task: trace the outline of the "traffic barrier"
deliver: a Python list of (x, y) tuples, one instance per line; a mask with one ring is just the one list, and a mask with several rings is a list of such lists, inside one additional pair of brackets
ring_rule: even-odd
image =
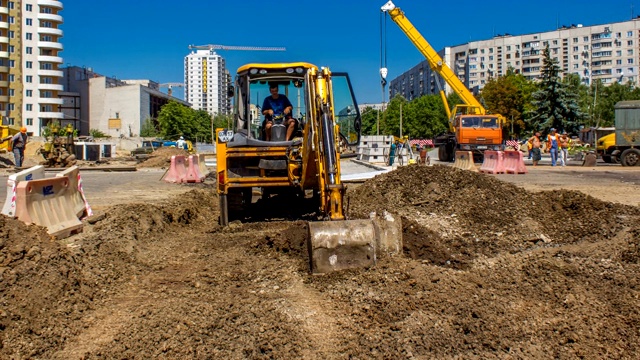
[(82, 218), (93, 215), (91, 208), (85, 196), (82, 186), (82, 181), (78, 166), (73, 166), (55, 175), (58, 177), (67, 177), (70, 183), (69, 190), (71, 195), (69, 195), (75, 212), (78, 218)]
[(484, 152), (484, 159), (479, 171), (483, 173), (497, 174), (501, 174), (506, 172), (504, 165), (504, 153), (501, 151), (492, 151), (488, 150)]
[(193, 183), (204, 182), (204, 176), (200, 172), (199, 161), (199, 157), (196, 155), (189, 155), (189, 162), (185, 178), (182, 182)]
[(504, 152), (504, 166), (506, 173), (511, 174), (525, 174), (528, 172), (524, 163), (523, 156), (522, 152), (513, 150), (508, 150)]
[(473, 155), (471, 151), (455, 151), (455, 161), (452, 167), (459, 169), (473, 171), (478, 171), (474, 163), (473, 159)]
[(38, 165), (9, 176), (7, 182), (6, 199), (1, 213), (11, 217), (15, 217), (16, 199), (16, 188), (19, 182), (32, 180), (43, 179), (45, 176), (44, 166)]
[(58, 177), (20, 182), (17, 186), (16, 193), (16, 217), (27, 224), (34, 224), (46, 227), (49, 234), (57, 238), (62, 238), (67, 237), (74, 233), (82, 231), (83, 225), (76, 215), (72, 202), (73, 191), (68, 177)]
[(187, 171), (185, 163), (186, 159), (185, 155), (173, 155), (171, 159), (170, 167), (167, 172), (163, 179), (165, 182), (176, 183), (183, 183), (186, 179), (186, 175)]
[(209, 172), (206, 165), (205, 154), (197, 154), (198, 158), (200, 173), (203, 177), (206, 177)]

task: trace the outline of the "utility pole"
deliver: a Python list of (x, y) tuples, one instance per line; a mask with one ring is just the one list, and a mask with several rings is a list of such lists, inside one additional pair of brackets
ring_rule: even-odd
[(403, 108), (403, 104), (401, 101), (400, 106), (400, 123), (399, 121), (400, 128), (399, 135), (400, 133), (400, 138), (404, 137), (403, 136), (403, 128), (402, 124), (403, 116), (402, 110)]

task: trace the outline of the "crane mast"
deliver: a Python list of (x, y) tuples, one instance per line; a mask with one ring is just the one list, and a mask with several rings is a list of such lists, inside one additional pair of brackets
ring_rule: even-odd
[(485, 114), (486, 112), (484, 108), (467, 88), (459, 79), (456, 75), (427, 41), (418, 31), (406, 17), (403, 11), (394, 5), (392, 1), (388, 1), (381, 9), (383, 12), (387, 12), (391, 18), (400, 28), (416, 47), (427, 59), (432, 70), (436, 71), (452, 88), (455, 93), (459, 95), (464, 103), (470, 107), (476, 109), (475, 113)]
[(189, 45), (189, 50), (230, 50), (253, 51), (286, 51), (286, 48), (282, 47), (266, 47), (244, 46), (230, 46), (214, 44), (209, 44), (205, 45)]

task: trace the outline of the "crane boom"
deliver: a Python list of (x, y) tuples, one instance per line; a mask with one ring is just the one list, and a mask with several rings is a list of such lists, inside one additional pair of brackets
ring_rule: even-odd
[(485, 114), (486, 110), (484, 108), (444, 61), (440, 56), (405, 16), (404, 12), (399, 8), (394, 5), (392, 1), (389, 1), (380, 9), (384, 12), (388, 12), (391, 18), (400, 28), (416, 47), (427, 59), (432, 70), (436, 71), (452, 88), (455, 93), (459, 95), (465, 104), (477, 109), (481, 114)]
[(189, 45), (189, 49), (204, 50), (233, 50), (256, 51), (286, 51), (286, 48), (282, 47), (266, 47), (244, 46), (230, 46), (214, 44), (208, 44), (206, 45)]

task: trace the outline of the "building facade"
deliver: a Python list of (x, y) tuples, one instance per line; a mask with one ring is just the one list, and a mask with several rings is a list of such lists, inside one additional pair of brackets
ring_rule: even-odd
[(89, 135), (91, 129), (96, 129), (112, 137), (139, 137), (142, 128), (147, 120), (155, 121), (162, 106), (171, 100), (180, 103), (185, 106), (190, 106), (189, 103), (161, 92), (158, 83), (150, 80), (121, 80), (111, 77), (107, 77), (94, 72), (91, 68), (72, 66), (63, 68), (65, 92), (60, 94), (63, 101), (62, 110), (64, 114), (63, 126), (66, 122), (73, 122), (81, 135)]
[[(616, 82), (625, 84), (630, 83), (636, 86), (640, 83), (639, 71), (640, 57), (640, 17), (629, 21), (590, 26), (575, 25), (565, 26), (553, 31), (520, 35), (497, 35), (491, 39), (476, 41), (445, 48), (439, 53), (445, 61), (463, 83), (472, 91), (476, 93), (482, 89), (489, 79), (505, 75), (510, 68), (529, 79), (534, 80), (540, 77), (543, 64), (543, 51), (548, 45), (552, 59), (556, 59), (564, 74), (577, 74), (583, 83), (588, 85), (598, 80), (607, 85)], [(389, 90), (391, 98), (399, 93), (408, 99), (423, 95), (439, 93), (435, 79), (438, 75), (433, 73), (426, 60), (391, 81)]]
[(63, 18), (60, 14), (63, 8), (62, 2), (53, 0), (0, 0), (0, 112), (4, 125), (25, 126), (29, 134), (40, 135), (41, 129), (53, 120), (61, 120), (63, 116), (60, 107), (63, 102), (59, 95), (63, 90), (61, 65), (64, 61), (58, 54), (64, 49), (61, 43)]
[(231, 113), (231, 103), (227, 94), (227, 90), (230, 83), (230, 76), (225, 64), (225, 60), (213, 50), (197, 50), (186, 56), (184, 60), (184, 74), (185, 100), (190, 103), (194, 109), (201, 110), (205, 110), (212, 115), (221, 114), (225, 115)]

